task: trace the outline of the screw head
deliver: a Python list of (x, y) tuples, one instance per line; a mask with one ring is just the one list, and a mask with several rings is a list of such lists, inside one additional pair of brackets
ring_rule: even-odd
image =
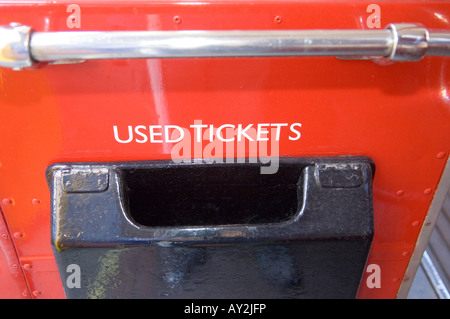
[(446, 154), (445, 152), (441, 152), (437, 153), (436, 157), (439, 159), (441, 159), (445, 158)]
[(282, 17), (281, 16), (277, 16), (274, 18), (274, 22), (277, 24), (278, 24), (282, 23)]
[(398, 190), (396, 193), (396, 195), (400, 197), (401, 196), (405, 193), (404, 192), (403, 190)]
[(6, 198), (2, 199), (2, 204), (7, 205), (11, 205), (13, 204), (13, 200), (10, 198)]
[(20, 232), (16, 232), (12, 235), (16, 238), (18, 238), (18, 239), (23, 237), (23, 234)]
[(175, 22), (173, 23), (179, 24), (183, 21), (182, 20), (180, 16), (174, 16), (173, 21)]

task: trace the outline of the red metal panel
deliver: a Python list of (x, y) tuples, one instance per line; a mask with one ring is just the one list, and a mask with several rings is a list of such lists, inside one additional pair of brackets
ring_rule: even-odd
[[(207, 124), (294, 123), (301, 122), (301, 139), (292, 142), (282, 133), (279, 149), (280, 156), (313, 156), (364, 155), (372, 158), (376, 166), (374, 186), (375, 236), (368, 264), (378, 264), (381, 269), (381, 288), (368, 288), (363, 277), (359, 298), (395, 298), (450, 150), (450, 75), (448, 58), (426, 57), (421, 61), (381, 66), (369, 61), (329, 58), (235, 58), (92, 61), (69, 65), (56, 65), (18, 72), (0, 69), (0, 163), (0, 198), (11, 198), (13, 205), (1, 205), (12, 234), (21, 234), (13, 239), (20, 261), (43, 260), (40, 267), (25, 273), (31, 291), (39, 291), (41, 298), (64, 297), (61, 280), (51, 259), (50, 232), (50, 199), (44, 171), (51, 163), (65, 161), (101, 161), (171, 159), (171, 144), (132, 143), (122, 144), (115, 141), (113, 131), (114, 124), (123, 131), (130, 125), (176, 125), (189, 128), (197, 119)], [(94, 1), (78, 1), (81, 11), (81, 30), (176, 30), (367, 29), (368, 6), (373, 1), (255, 1), (185, 2), (165, 1), (146, 3), (129, 1), (115, 2), (114, 6)], [(386, 2), (378, 2), (381, 9), (381, 28), (393, 22), (420, 22), (428, 28), (449, 29), (450, 3), (443, 1), (417, 1)], [(24, 2), (0, 7), (0, 25), (15, 21), (34, 27), (38, 31), (67, 31), (67, 0), (54, 3), (28, 4)]]
[[(11, 298), (15, 299), (20, 298), (30, 298), (31, 295), (28, 287), (13, 243), (2, 213), (0, 209), (0, 281), (1, 285), (0, 294), (1, 299)], [(5, 199), (4, 204), (8, 205), (12, 203)]]

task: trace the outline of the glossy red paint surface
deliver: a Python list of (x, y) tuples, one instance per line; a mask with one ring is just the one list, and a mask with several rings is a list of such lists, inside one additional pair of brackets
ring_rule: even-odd
[[(9, 200), (0, 204), (25, 277), (11, 279), (4, 260), (0, 258), (1, 297), (22, 298), (15, 286), (24, 284), (32, 298), (65, 298), (50, 245), (50, 196), (45, 175), (48, 165), (58, 162), (78, 162), (171, 159), (171, 144), (131, 143), (122, 145), (114, 140), (113, 125), (125, 130), (128, 125), (176, 125), (187, 128), (197, 120), (217, 126), (227, 123), (301, 123), (301, 139), (291, 142), (282, 131), (279, 148), (280, 156), (315, 156), (364, 155), (372, 158), (376, 166), (374, 185), (375, 236), (368, 263), (380, 265), (382, 288), (370, 288), (366, 285), (367, 273), (362, 280), (358, 298), (395, 298), (450, 151), (450, 58), (427, 57), (420, 61), (381, 66), (369, 61), (325, 58), (231, 58), (92, 61), (68, 65), (53, 65), (17, 72), (0, 68), (0, 198)], [(154, 2), (112, 1), (108, 4), (92, 1), (77, 1), (81, 11), (81, 30), (230, 30), (309, 29), (367, 29), (368, 5), (375, 2), (381, 7), (381, 28), (393, 22), (419, 22), (430, 28), (450, 30), (450, 2), (440, 1), (415, 2), (333, 1), (252, 1), (187, 2), (162, 1)], [(67, 31), (67, 5), (73, 1), (4, 3), (0, 2), (0, 26), (15, 21), (32, 26), (37, 31)]]

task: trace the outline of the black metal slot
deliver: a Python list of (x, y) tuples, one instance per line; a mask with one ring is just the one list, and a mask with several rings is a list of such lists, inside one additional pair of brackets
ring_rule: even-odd
[[(358, 157), (339, 157), (335, 158), (280, 158), (278, 170), (275, 174), (261, 174), (261, 165), (254, 163), (176, 163), (165, 161), (55, 164), (47, 170), (52, 197), (52, 240), (56, 260), (63, 282), (68, 279), (67, 266), (75, 263), (82, 269), (81, 288), (64, 287), (68, 298), (85, 298), (98, 297), (98, 291), (93, 284), (101, 284), (102, 298), (223, 298), (229, 296), (236, 298), (354, 298), (362, 279), (374, 232), (372, 190), (373, 164), (370, 159)], [(97, 281), (104, 275), (104, 265), (113, 263), (113, 275), (108, 282)], [(135, 227), (129, 220), (144, 226)], [(295, 218), (301, 210), (301, 218)]]
[(125, 208), (130, 217), (138, 224), (145, 226), (192, 226), (279, 223), (291, 219), (299, 211), (302, 200), (302, 187), (299, 182), (304, 166), (296, 164), (280, 166), (276, 174), (261, 174), (260, 165), (227, 165), (190, 165), (121, 169), (121, 174), (124, 184), (124, 200)]

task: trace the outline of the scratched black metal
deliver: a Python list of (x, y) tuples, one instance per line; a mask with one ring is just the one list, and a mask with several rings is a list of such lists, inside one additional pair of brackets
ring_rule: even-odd
[[(225, 163), (221, 164), (191, 163), (176, 164), (169, 161), (94, 163), (66, 163), (51, 165), (47, 173), (52, 199), (52, 244), (67, 298), (354, 298), (358, 290), (374, 233), (372, 195), (373, 163), (369, 158), (348, 156), (332, 158), (280, 158), (278, 173), (262, 176), (259, 163)], [(100, 188), (82, 192), (66, 192), (63, 181), (71, 180), (70, 172), (94, 172), (107, 172), (108, 176), (96, 176)], [(65, 281), (72, 274), (66, 271), (69, 264), (80, 265), (81, 288), (69, 288)], [(92, 174), (85, 174), (91, 180), (86, 184), (91, 188), (94, 182)]]

